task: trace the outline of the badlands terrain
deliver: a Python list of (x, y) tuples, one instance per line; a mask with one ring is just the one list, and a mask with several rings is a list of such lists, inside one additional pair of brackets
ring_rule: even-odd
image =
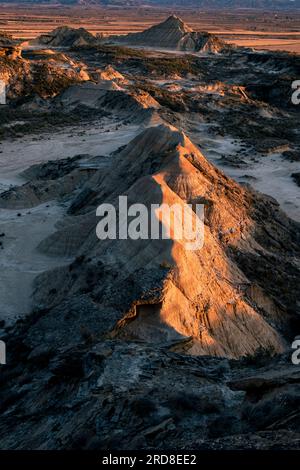
[[(300, 106), (293, 105), (291, 84), (300, 77), (300, 58), (296, 53), (257, 50), (233, 45), (215, 33), (196, 30), (174, 14), (144, 31), (115, 31), (109, 35), (63, 25), (34, 37), (0, 33), (0, 79), (6, 83), (7, 104), (0, 107), (0, 338), (7, 343), (7, 363), (0, 375), (1, 449), (299, 449), (300, 436), (299, 393), (300, 366), (291, 362), (291, 344), (299, 332), (300, 211), (299, 174), (300, 147), (299, 132)], [(130, 203), (204, 204), (205, 212), (204, 247), (194, 252), (176, 240), (99, 240), (96, 236), (96, 209), (102, 202), (117, 204), (119, 195), (127, 195)]]

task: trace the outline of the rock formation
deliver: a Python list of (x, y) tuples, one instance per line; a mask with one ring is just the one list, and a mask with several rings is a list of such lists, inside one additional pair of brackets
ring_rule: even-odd
[(150, 118), (143, 112), (149, 110), (156, 110), (160, 108), (158, 102), (147, 92), (137, 89), (124, 89), (112, 80), (98, 80), (97, 83), (91, 81), (70, 86), (58, 96), (55, 102), (56, 106), (63, 106), (65, 110), (75, 108), (78, 106), (85, 106), (92, 109), (99, 109), (116, 112), (120, 116), (130, 116), (130, 118), (137, 121), (142, 124), (145, 118)]
[(17, 44), (17, 41), (13, 39), (14, 38), (10, 35), (1, 31), (0, 32), (0, 47), (12, 46)]
[[(297, 244), (297, 224), (286, 218), (273, 201), (239, 186), (210, 164), (185, 135), (167, 124), (145, 130), (112, 160), (113, 171), (100, 170), (92, 175), (70, 207), (70, 217), (59, 231), (43, 242), (39, 248), (49, 254), (74, 256), (91, 260), (65, 270), (60, 268), (38, 278), (36, 288), (36, 304), (38, 308), (51, 308), (85, 289), (99, 308), (99, 318), (109, 311), (113, 320), (111, 334), (127, 338), (139, 338), (145, 341), (161, 343), (182, 338), (186, 341), (184, 349), (191, 354), (207, 354), (237, 358), (254, 353), (261, 349), (278, 353), (285, 349), (285, 339), (289, 337), (297, 309), (296, 288), (293, 284), (293, 272), (299, 251)], [(205, 241), (202, 249), (190, 252), (179, 240), (97, 240), (95, 208), (103, 202), (117, 203), (118, 196), (126, 194), (131, 203), (143, 203), (150, 209), (151, 204), (205, 204)], [(62, 179), (47, 183), (47, 192), (43, 192), (41, 180), (1, 194), (1, 207), (13, 207), (18, 200), (27, 207), (38, 203), (63, 188), (63, 194), (75, 187), (76, 179), (65, 175)], [(266, 285), (263, 273), (267, 264), (289, 287), (288, 298), (284, 289), (274, 295), (269, 281)], [(98, 283), (99, 266), (107, 275)], [(119, 294), (112, 296), (112, 289)]]
[(198, 52), (212, 52), (214, 53), (224, 51), (229, 49), (231, 47), (213, 35), (206, 32), (194, 32), (179, 18), (173, 15), (167, 19), (167, 20), (140, 33), (131, 33), (125, 36), (111, 37), (113, 41), (130, 45), (174, 49), (183, 51)]
[(0, 57), (1, 57), (14, 60), (21, 57), (21, 48), (16, 40), (14, 40), (11, 36), (0, 31)]
[(110, 80), (121, 81), (121, 82), (125, 80), (124, 76), (116, 70), (110, 65), (108, 65), (102, 70), (97, 70), (98, 74), (98, 78), (102, 80)]
[(37, 60), (29, 60), (22, 57), (20, 46), (7, 46), (0, 49), (0, 79), (6, 83), (7, 87), (7, 97), (10, 99), (36, 94), (43, 98), (50, 98), (55, 96), (60, 92), (72, 84), (88, 80), (89, 76), (85, 70), (80, 64), (68, 59), (65, 55), (54, 58), (52, 54), (47, 54), (43, 59)]
[(46, 34), (41, 35), (31, 42), (31, 44), (36, 44), (45, 45), (51, 47), (68, 47), (79, 46), (92, 45), (96, 44), (98, 40), (90, 33), (86, 29), (82, 28), (75, 29), (67, 26), (62, 26), (64, 27), (59, 27), (52, 31)]

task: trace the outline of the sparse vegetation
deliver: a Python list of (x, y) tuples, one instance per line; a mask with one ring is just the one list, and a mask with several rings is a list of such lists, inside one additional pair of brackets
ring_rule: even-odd
[(64, 112), (55, 110), (55, 109), (49, 112), (34, 112), (29, 114), (27, 110), (23, 110), (18, 107), (14, 108), (8, 107), (0, 107), (0, 137), (19, 137), (53, 129), (57, 129), (63, 127), (73, 126), (80, 123), (89, 122), (93, 119), (97, 119), (109, 115), (109, 112), (103, 109), (94, 110), (92, 113), (90, 109), (83, 106), (81, 106), (72, 111), (68, 111)]
[(81, 58), (85, 57), (90, 61), (103, 61), (103, 64), (111, 64), (120, 66), (125, 69), (137, 69), (146, 74), (168, 77), (176, 75), (183, 76), (190, 74), (198, 75), (203, 69), (201, 62), (198, 58), (192, 55), (179, 56), (175, 56), (170, 55), (166, 57), (151, 57), (147, 51), (140, 49), (134, 49), (123, 46), (102, 45), (104, 46), (85, 46), (74, 48), (70, 50)]

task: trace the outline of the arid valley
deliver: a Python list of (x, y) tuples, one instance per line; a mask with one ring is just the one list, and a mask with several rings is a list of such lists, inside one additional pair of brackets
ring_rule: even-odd
[[(300, 363), (292, 360), (293, 346), (300, 336), (300, 125), (300, 11), (223, 10), (219, 15), (208, 10), (77, 6), (0, 5), (0, 79), (5, 85), (5, 104), (0, 105), (0, 339), (6, 344), (6, 364), (0, 366), (0, 448), (12, 450), (192, 449), (199, 450), (291, 450), (300, 448)], [(103, 203), (114, 206), (124, 194), (131, 205), (176, 204), (193, 208), (200, 203), (204, 208), (204, 246), (193, 251), (174, 236), (162, 240), (143, 237), (98, 240), (96, 209)]]

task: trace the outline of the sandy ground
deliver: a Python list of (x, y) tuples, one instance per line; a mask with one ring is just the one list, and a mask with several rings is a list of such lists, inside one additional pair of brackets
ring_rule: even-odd
[(0, 209), (1, 233), (5, 233), (5, 236), (1, 238), (4, 247), (0, 253), (0, 320), (5, 320), (7, 325), (30, 312), (32, 308), (31, 294), (32, 292), (32, 282), (38, 274), (53, 267), (64, 264), (66, 259), (50, 258), (38, 252), (36, 248), (41, 241), (48, 235), (55, 230), (55, 224), (62, 216), (64, 212), (64, 208), (54, 203), (49, 204), (44, 204), (32, 209), (20, 211)]
[[(31, 299), (34, 279), (39, 274), (56, 266), (65, 264), (69, 259), (49, 257), (38, 252), (37, 247), (42, 240), (55, 231), (55, 225), (63, 216), (65, 209), (63, 205), (53, 201), (46, 204), (42, 204), (32, 209), (18, 210), (6, 210), (0, 209), (0, 234), (6, 233), (0, 240), (3, 244), (3, 249), (0, 249), (0, 320), (4, 320), (8, 324), (29, 313), (32, 307)], [(0, 192), (6, 189), (12, 184), (21, 184), (25, 181), (19, 176), (19, 172), (35, 163), (87, 153), (94, 156), (108, 154), (132, 139), (138, 131), (138, 127), (128, 126), (116, 131), (106, 132), (107, 126), (100, 130), (97, 126), (83, 130), (73, 129), (55, 134), (23, 139), (12, 141), (4, 141), (0, 146)]]

